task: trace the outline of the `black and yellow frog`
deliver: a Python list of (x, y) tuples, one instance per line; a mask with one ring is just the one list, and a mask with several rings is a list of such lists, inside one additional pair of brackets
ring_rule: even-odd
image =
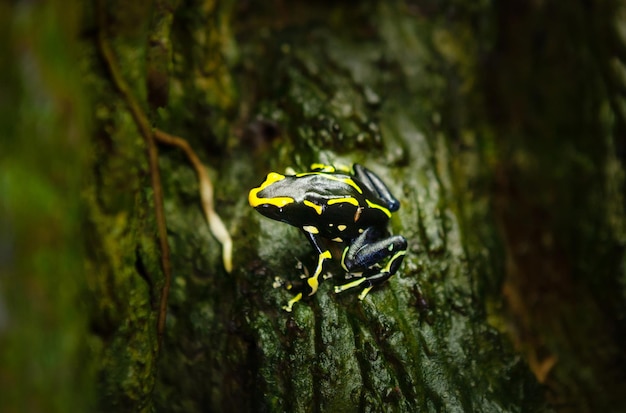
[(341, 267), (356, 278), (350, 282), (335, 287), (336, 293), (359, 286), (363, 288), (359, 300), (363, 299), (374, 286), (380, 284), (396, 273), (407, 251), (407, 240), (401, 235), (389, 235), (387, 225), (392, 213), (398, 210), (400, 205), (379, 177), (363, 166), (355, 164), (352, 170), (314, 163), (310, 172), (288, 175), (269, 173), (263, 183), (249, 192), (249, 204), (266, 217), (292, 225), (301, 229), (318, 254), (318, 262), (315, 270), (302, 285), (296, 295), (283, 308), (287, 311), (306, 294), (310, 296), (316, 293), (325, 264), (332, 256), (327, 239), (344, 247), (341, 256)]

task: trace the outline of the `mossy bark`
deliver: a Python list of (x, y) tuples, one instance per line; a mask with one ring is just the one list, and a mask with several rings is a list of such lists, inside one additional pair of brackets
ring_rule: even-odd
[[(50, 396), (63, 412), (95, 403), (99, 411), (338, 411), (619, 411), (626, 408), (623, 353), (625, 263), (623, 71), (626, 50), (619, 34), (619, 10), (613, 2), (531, 3), (370, 1), (349, 3), (194, 1), (157, 0), (141, 2), (104, 1), (86, 4), (64, 44), (81, 55), (57, 54), (62, 73), (82, 73), (84, 82), (66, 82), (61, 95), (81, 110), (69, 115), (86, 139), (58, 162), (82, 173), (67, 188), (52, 185), (53, 193), (68, 192), (56, 208), (78, 209), (60, 227), (23, 219), (54, 230), (56, 245), (64, 245), (74, 264), (85, 262), (85, 270), (66, 271), (67, 294), (50, 293), (49, 261), (15, 285), (0, 278), (0, 343), (10, 343), (1, 352), (0, 383), (6, 389), (24, 357), (62, 360), (70, 376), (41, 392), (41, 402)], [(409, 252), (399, 273), (360, 303), (353, 292), (334, 294), (331, 287), (344, 279), (336, 265), (316, 295), (297, 304), (291, 314), (281, 310), (291, 293), (271, 287), (275, 276), (298, 280), (298, 260), (309, 269), (316, 263), (310, 247), (296, 229), (264, 218), (247, 205), (247, 192), (271, 170), (305, 169), (313, 162), (366, 165), (380, 175), (402, 203), (389, 228), (409, 240)], [(146, 143), (123, 95), (119, 93), (98, 42), (100, 32), (112, 47), (122, 75), (153, 126), (186, 139), (211, 172), (217, 207), (235, 242), (234, 271), (228, 275), (222, 266), (220, 246), (211, 234), (201, 209), (195, 173), (178, 148), (158, 146), (164, 203), (156, 206)], [(172, 268), (164, 342), (159, 343), (159, 308), (166, 282), (155, 209), (164, 208)], [(59, 320), (50, 336), (44, 335), (39, 313), (5, 296), (28, 297), (33, 285), (54, 297), (50, 305)], [(43, 112), (27, 89), (8, 89), (24, 103), (5, 113), (39, 116), (46, 132), (64, 142), (52, 126), (66, 111)], [(48, 163), (26, 158), (10, 165), (2, 193), (13, 194), (16, 170), (35, 171), (40, 180), (49, 175)], [(26, 154), (26, 135), (5, 116), (2, 124), (19, 139), (6, 149)], [(70, 336), (74, 344), (53, 354), (25, 343), (60, 342)], [(10, 218), (25, 204), (40, 205), (13, 195), (0, 205)], [(3, 304), (11, 318), (32, 325), (31, 336), (3, 321)], [(1, 79), (29, 79), (29, 68), (15, 64)], [(31, 390), (26, 387), (1, 410), (17, 411)], [(42, 370), (41, 384), (54, 380), (53, 367)], [(3, 240), (32, 231), (20, 225)], [(37, 256), (37, 249), (15, 257), (21, 262)], [(80, 113), (91, 113), (89, 128), (82, 124)], [(59, 16), (61, 4), (52, 3), (48, 12)], [(75, 400), (68, 389), (83, 389)]]

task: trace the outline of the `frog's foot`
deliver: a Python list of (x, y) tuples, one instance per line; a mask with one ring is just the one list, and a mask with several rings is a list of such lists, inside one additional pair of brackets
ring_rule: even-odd
[(358, 298), (361, 302), (364, 299), (373, 287), (374, 286), (370, 286), (365, 288), (364, 288), (360, 294), (359, 294)]
[(335, 293), (340, 293), (347, 290), (360, 286), (365, 285), (365, 286), (357, 298), (361, 301), (366, 297), (373, 287), (372, 283), (370, 281), (367, 276), (362, 276), (359, 273), (358, 277), (354, 280), (345, 284), (337, 286), (336, 285), (334, 289)]
[(293, 285), (290, 281), (285, 280), (278, 276), (276, 276), (272, 285), (273, 288), (283, 288), (287, 290), (291, 290), (294, 286)]
[(291, 312), (292, 310), (292, 308), (294, 304), (302, 299), (303, 295), (302, 293), (299, 293), (289, 301), (286, 305), (282, 307), (284, 311)]
[(364, 272), (353, 272), (349, 271), (344, 274), (344, 278), (345, 280), (349, 280), (357, 278), (360, 278), (364, 276), (363, 273)]
[(297, 263), (295, 266), (295, 268), (299, 271), (301, 271), (300, 275), (300, 279), (304, 279), (309, 277), (310, 276), (308, 268), (298, 259), (296, 257)]
[(282, 287), (285, 285), (285, 280), (277, 276), (276, 276), (272, 285), (272, 286), (274, 289)]

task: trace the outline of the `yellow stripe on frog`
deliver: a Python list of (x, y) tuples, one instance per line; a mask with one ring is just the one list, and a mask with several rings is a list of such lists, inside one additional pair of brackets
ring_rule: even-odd
[(308, 200), (305, 200), (303, 201), (304, 205), (305, 205), (312, 208), (320, 215), (322, 214), (323, 210), (322, 206), (316, 204)]
[(358, 207), (360, 205), (359, 204), (358, 200), (352, 197), (346, 197), (342, 198), (333, 198), (327, 201), (327, 205), (331, 205), (339, 203), (348, 203)]
[(267, 177), (265, 181), (258, 187), (250, 190), (249, 195), (249, 204), (253, 207), (257, 207), (261, 205), (268, 204), (281, 208), (288, 204), (293, 203), (294, 199), (290, 197), (285, 197), (263, 198), (259, 197), (258, 193), (270, 185), (281, 180), (285, 178), (285, 176), (274, 172), (271, 172)]
[(386, 208), (374, 203), (369, 200), (366, 200), (367, 203), (369, 207), (381, 210), (383, 212), (389, 217), (391, 217), (391, 212)]
[(312, 276), (307, 279), (308, 286), (312, 289), (308, 296), (315, 294), (319, 286), (319, 282), (318, 279), (323, 269), (323, 264), (324, 260), (332, 258), (330, 251), (326, 250), (318, 256), (318, 262), (317, 267), (315, 272)]

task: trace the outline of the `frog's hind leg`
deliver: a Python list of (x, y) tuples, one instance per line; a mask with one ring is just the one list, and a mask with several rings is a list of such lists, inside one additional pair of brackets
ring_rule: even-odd
[[(406, 253), (407, 247), (407, 242), (405, 238), (399, 235), (378, 239), (376, 230), (372, 228), (368, 228), (358, 237), (354, 241), (344, 252), (342, 259), (342, 266), (349, 271), (354, 271), (362, 269), (366, 270), (362, 277), (345, 284), (335, 287), (335, 292), (338, 293), (358, 286), (365, 287), (359, 297), (361, 300), (365, 297), (372, 287), (382, 283), (396, 273), (402, 262)], [(380, 264), (383, 260), (387, 260), (386, 264), (381, 268), (376, 264)]]

